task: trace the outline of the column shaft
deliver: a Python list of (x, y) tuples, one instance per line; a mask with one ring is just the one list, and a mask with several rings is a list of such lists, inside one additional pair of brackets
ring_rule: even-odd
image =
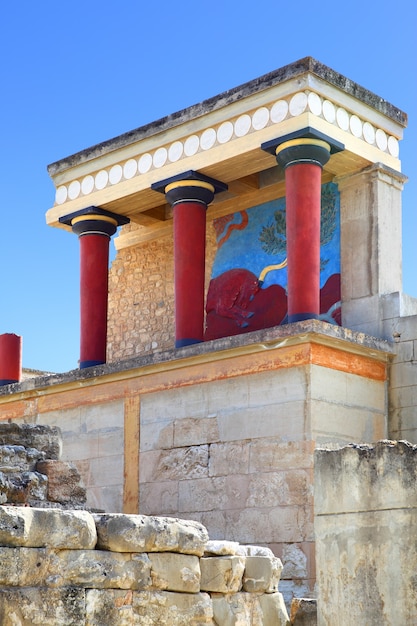
[(80, 325), (81, 329), (80, 340), (80, 368), (106, 363), (107, 320), (108, 298), (108, 275), (109, 239), (108, 235), (87, 233), (80, 237)]
[(320, 312), (320, 236), (321, 166), (310, 163), (298, 163), (286, 168), (285, 172), (286, 190), (286, 226), (288, 273), (288, 318), (290, 322), (304, 319), (317, 318)]
[(173, 208), (174, 232), (175, 318), (176, 348), (203, 341), (204, 327), (204, 301), (206, 224), (206, 205), (199, 202), (177, 202)]

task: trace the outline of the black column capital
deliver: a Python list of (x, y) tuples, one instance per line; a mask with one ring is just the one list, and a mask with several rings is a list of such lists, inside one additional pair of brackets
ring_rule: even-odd
[(59, 222), (72, 227), (73, 232), (79, 236), (87, 234), (102, 234), (111, 237), (116, 231), (118, 226), (126, 224), (130, 221), (127, 217), (110, 212), (95, 206), (88, 207), (59, 218)]
[(199, 202), (207, 206), (212, 202), (215, 194), (227, 190), (228, 186), (222, 182), (191, 170), (151, 185), (152, 189), (161, 193), (165, 194), (167, 201), (173, 206), (180, 202)]

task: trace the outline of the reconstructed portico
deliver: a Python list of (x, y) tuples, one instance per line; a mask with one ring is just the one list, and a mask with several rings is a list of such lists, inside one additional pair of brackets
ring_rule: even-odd
[[(0, 390), (0, 418), (63, 426), (65, 459), (75, 462), (86, 481), (89, 506), (107, 510), (194, 518), (207, 526), (211, 537), (268, 545), (284, 562), (282, 589), (287, 597), (315, 594), (313, 452), (317, 445), (371, 442), (392, 437), (417, 443), (415, 408), (417, 376), (410, 362), (417, 336), (417, 305), (401, 291), (401, 190), (406, 179), (401, 170), (398, 146), (408, 119), (399, 109), (309, 57), (219, 96), (48, 166), (57, 193), (46, 217), (48, 225), (79, 233), (91, 283), (81, 277), (82, 292), (87, 299), (100, 273), (99, 297), (82, 306), (81, 337), (91, 341), (90, 330), (96, 327), (99, 336), (81, 356), (80, 370), (23, 383), (9, 393)], [(107, 276), (106, 250), (112, 234), (117, 253)], [(101, 321), (95, 324), (93, 308)]]

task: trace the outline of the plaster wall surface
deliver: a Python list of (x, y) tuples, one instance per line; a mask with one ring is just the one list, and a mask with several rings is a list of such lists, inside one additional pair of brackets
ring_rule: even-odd
[(338, 450), (320, 449), (315, 452), (315, 522), (317, 577), (319, 591), (318, 606), (318, 626), (349, 626), (353, 623), (375, 626), (416, 624), (417, 620), (417, 598), (415, 570), (417, 559), (417, 550), (414, 538), (417, 532), (417, 503), (415, 487), (417, 472), (417, 447), (404, 442), (380, 441), (374, 445), (350, 446)]

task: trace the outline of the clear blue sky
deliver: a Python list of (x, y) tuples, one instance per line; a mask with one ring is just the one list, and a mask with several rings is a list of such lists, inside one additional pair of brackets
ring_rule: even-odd
[(0, 139), (1, 215), (0, 242), (1, 292), (0, 331), (23, 335), (23, 367), (61, 372), (76, 368), (79, 355), (79, 298), (78, 241), (75, 235), (45, 226), (45, 212), (54, 202), (54, 188), (45, 168), (50, 163), (232, 88), (308, 55), (312, 56), (387, 100), (409, 114), (409, 125), (399, 149), (404, 172), (410, 178), (403, 195), (403, 261), (404, 291), (417, 297), (417, 106), (417, 3), (413, 0), (400, 3), (351, 0), (347, 2), (301, 0), (297, 2), (226, 0), (168, 2), (75, 0), (68, 2), (22, 0), (2, 4), (0, 27), (1, 134)]

